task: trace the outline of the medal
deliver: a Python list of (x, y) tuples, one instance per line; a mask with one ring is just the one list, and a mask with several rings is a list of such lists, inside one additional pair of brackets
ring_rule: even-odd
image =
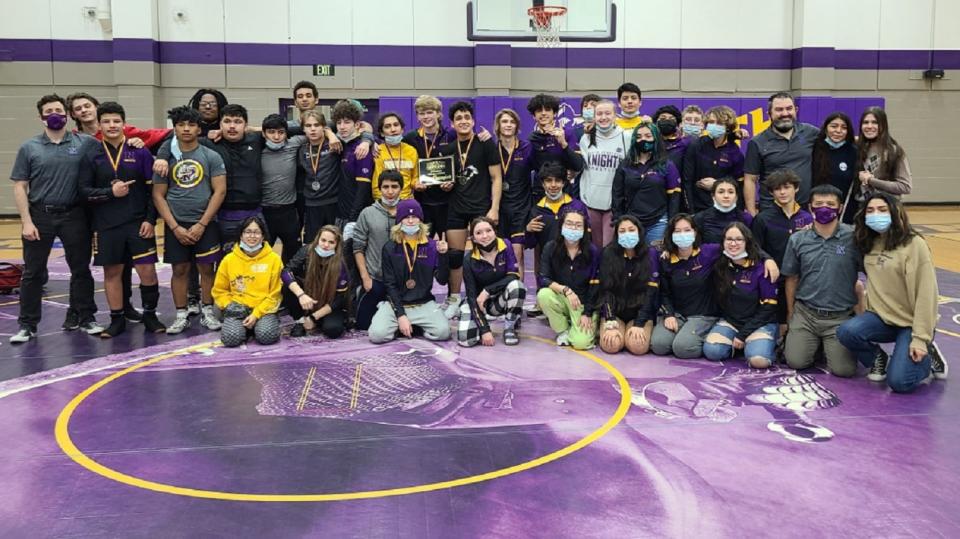
[(426, 155), (426, 159), (431, 157), (436, 144), (437, 139), (440, 134), (440, 129), (433, 135), (432, 139), (428, 143), (425, 131), (420, 127), (420, 133), (422, 137), (425, 149)]
[(315, 180), (316, 181), (313, 181), (311, 186), (314, 191), (318, 191), (319, 190), (321, 186), (320, 182)]
[(405, 282), (406, 288), (411, 290), (415, 288), (416, 286), (416, 281), (413, 279), (409, 279)]
[(405, 261), (409, 271), (410, 277), (405, 283), (406, 288), (411, 290), (416, 287), (416, 282), (413, 278), (413, 272), (415, 263), (416, 263), (419, 245), (418, 243), (412, 250), (412, 257), (410, 256), (406, 245), (403, 246), (403, 250), (405, 257)]
[(471, 133), (470, 139), (465, 150), (462, 149), (459, 138), (457, 140), (457, 148), (460, 160), (461, 170), (461, 175), (466, 168), (468, 155), (475, 137), (474, 133)]
[(503, 154), (504, 147), (500, 144), (500, 150), (499, 155), (501, 164), (501, 168), (503, 172), (503, 176), (506, 177), (508, 173), (510, 166), (512, 163), (512, 158), (515, 151), (519, 145), (519, 141), (515, 140), (513, 146), (507, 152), (507, 156), (506, 161), (504, 161)]
[(107, 156), (112, 169), (114, 172), (114, 182), (120, 181), (118, 170), (125, 142), (125, 138), (123, 138), (117, 150), (116, 159), (113, 158), (108, 144), (105, 140), (101, 141), (102, 145)]

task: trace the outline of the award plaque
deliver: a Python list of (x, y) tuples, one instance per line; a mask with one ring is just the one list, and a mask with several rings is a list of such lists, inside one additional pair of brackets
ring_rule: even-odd
[(427, 186), (438, 185), (442, 183), (454, 181), (454, 164), (452, 155), (444, 157), (419, 159), (418, 163), (419, 173), (419, 184)]

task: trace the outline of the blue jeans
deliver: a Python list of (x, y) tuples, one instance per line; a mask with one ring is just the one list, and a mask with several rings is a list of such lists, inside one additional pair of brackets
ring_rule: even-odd
[(922, 361), (915, 363), (910, 356), (910, 345), (912, 338), (912, 329), (888, 325), (875, 313), (868, 311), (841, 324), (837, 330), (837, 339), (853, 353), (858, 362), (868, 368), (873, 366), (875, 356), (881, 348), (875, 343), (885, 343), (894, 342), (894, 348), (888, 363), (886, 382), (894, 392), (911, 392), (930, 375), (931, 363), (929, 355), (925, 356)]
[(648, 246), (654, 242), (662, 241), (665, 234), (668, 219), (665, 213), (657, 222), (646, 229), (645, 239)]
[[(716, 361), (732, 358), (735, 351), (732, 344), (738, 333), (736, 328), (724, 320), (720, 320), (711, 329), (703, 346), (704, 356), (708, 359)], [(776, 340), (779, 327), (776, 323), (770, 323), (757, 329), (749, 335), (745, 341), (744, 354), (747, 359), (760, 358), (767, 360), (768, 367), (772, 365), (775, 357)], [(730, 342), (709, 342), (715, 340), (716, 336), (721, 340)]]

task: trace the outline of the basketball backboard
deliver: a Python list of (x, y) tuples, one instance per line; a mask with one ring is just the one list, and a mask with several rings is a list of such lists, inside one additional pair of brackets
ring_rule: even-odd
[(567, 8), (567, 13), (560, 19), (560, 42), (610, 42), (615, 40), (616, 16), (616, 6), (612, 0), (470, 0), (467, 4), (467, 18), (468, 40), (473, 41), (491, 41), (530, 42), (538, 40), (527, 11), (531, 7), (547, 5), (561, 6)]

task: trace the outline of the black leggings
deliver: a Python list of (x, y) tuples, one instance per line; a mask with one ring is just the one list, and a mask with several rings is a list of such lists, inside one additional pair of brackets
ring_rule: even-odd
[[(323, 335), (329, 338), (338, 338), (346, 331), (346, 313), (342, 309), (331, 312), (316, 323)], [(284, 287), (283, 292), (283, 303), (291, 317), (296, 321), (306, 315), (297, 298), (288, 288)]]

